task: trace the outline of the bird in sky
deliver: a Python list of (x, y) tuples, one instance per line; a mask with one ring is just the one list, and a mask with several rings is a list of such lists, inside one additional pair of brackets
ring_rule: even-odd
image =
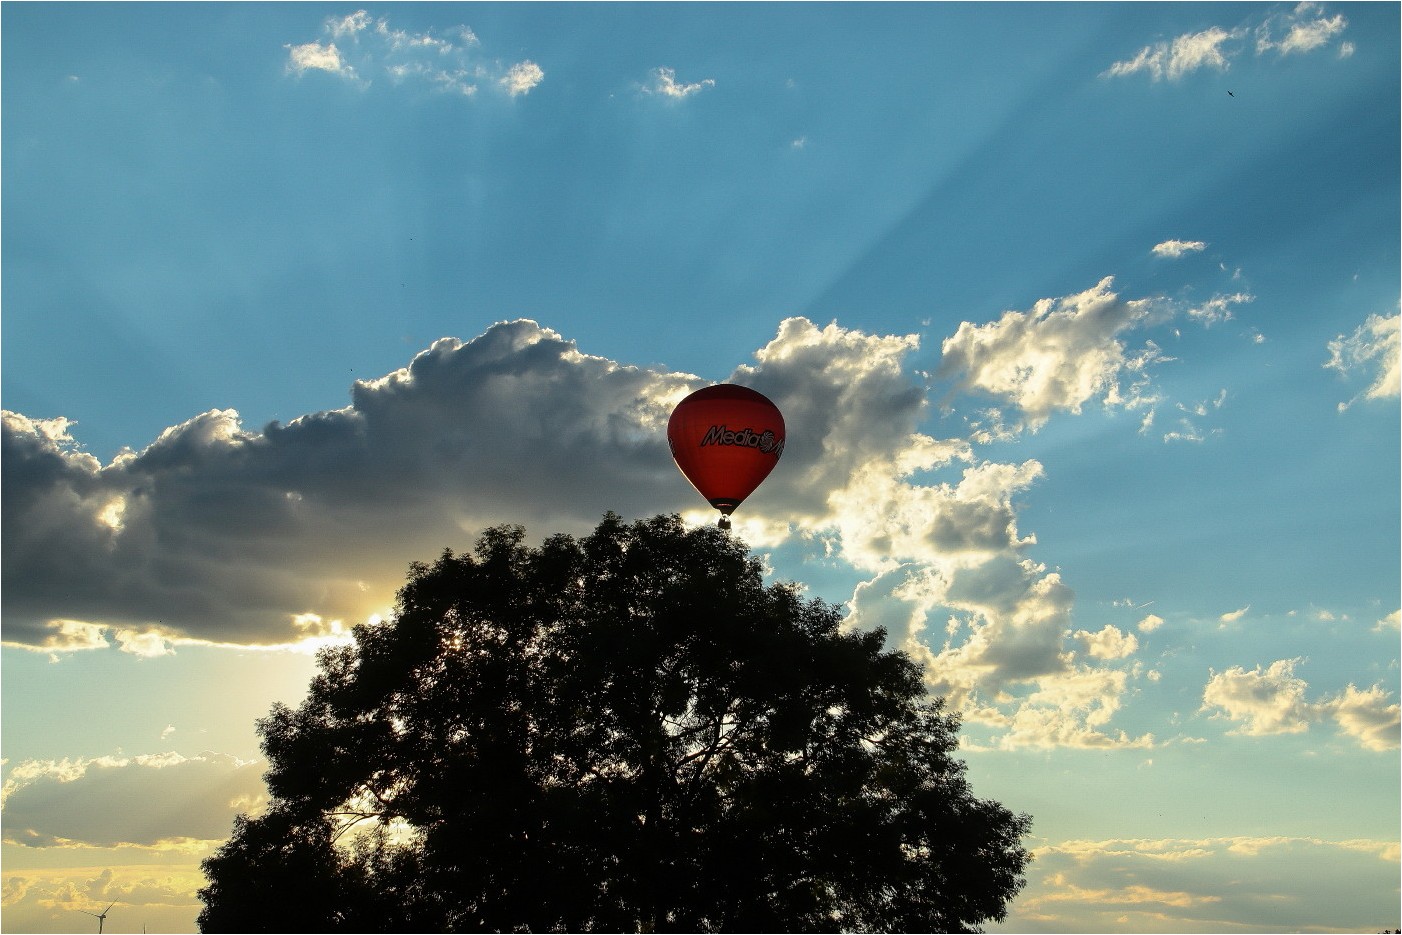
[(1230, 94), (1228, 95), (1234, 97), (1234, 93), (1230, 90), (1229, 89), (1227, 93)]

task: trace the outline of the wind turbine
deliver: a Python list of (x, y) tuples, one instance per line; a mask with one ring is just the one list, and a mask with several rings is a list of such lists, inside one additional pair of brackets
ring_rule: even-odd
[(77, 910), (79, 911), (92, 916), (98, 919), (99, 923), (98, 935), (101, 935), (104, 921), (107, 916), (108, 911), (115, 905), (115, 901), (111, 904), (99, 914), (89, 912), (85, 910)]

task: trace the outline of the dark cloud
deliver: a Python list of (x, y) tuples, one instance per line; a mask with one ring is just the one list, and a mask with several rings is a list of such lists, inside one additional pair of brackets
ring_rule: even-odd
[(192, 759), (172, 754), (161, 756), (99, 759), (87, 762), (23, 763), (9, 771), (4, 802), (4, 843), (26, 847), (111, 847), (130, 846), (163, 849), (189, 846), (191, 842), (224, 840), (237, 813), (253, 811), (264, 794), (261, 763), (246, 763), (226, 755), (206, 754)]
[(297, 638), (291, 618), (303, 613), (350, 620), (388, 602), (411, 560), (430, 558), (446, 547), (463, 548), (489, 523), (512, 521), (551, 530), (588, 528), (606, 509), (634, 515), (684, 508), (692, 501), (666, 450), (665, 421), (675, 401), (700, 383), (695, 378), (628, 367), (579, 353), (573, 344), (531, 321), (497, 324), (472, 342), (441, 339), (396, 374), (355, 384), (351, 406), (248, 432), (232, 410), (206, 412), (167, 430), (142, 452), (126, 454), (105, 467), (77, 449), (62, 420), (41, 423), (10, 412), (4, 416), (3, 605), (7, 643), (63, 645), (53, 620), (158, 629), (171, 637), (234, 643), (275, 643)]

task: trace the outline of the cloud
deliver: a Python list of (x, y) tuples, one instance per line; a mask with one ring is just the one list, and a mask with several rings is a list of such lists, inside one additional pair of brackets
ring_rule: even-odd
[[(999, 320), (981, 325), (963, 322), (954, 335), (943, 342), (943, 357), (936, 377), (953, 378), (956, 390), (981, 392), (1020, 409), (1024, 427), (1035, 431), (1057, 411), (1079, 413), (1085, 404), (1097, 398), (1107, 407), (1120, 406), (1131, 408), (1149, 404), (1147, 369), (1163, 356), (1153, 341), (1133, 352), (1120, 339), (1125, 333), (1152, 323), (1171, 313), (1163, 304), (1145, 300), (1124, 300), (1111, 290), (1114, 277), (1107, 277), (1087, 291), (1057, 299), (1041, 299), (1028, 312), (1006, 311)], [(1121, 381), (1129, 379), (1129, 386), (1122, 388)]]
[(1137, 629), (1143, 633), (1150, 633), (1162, 627), (1165, 621), (1160, 616), (1153, 614), (1148, 614), (1137, 625)]
[[(1309, 2), (1301, 2), (1291, 11), (1269, 17), (1256, 30), (1256, 52), (1261, 55), (1274, 49), (1281, 56), (1310, 52), (1326, 45), (1346, 29), (1347, 21), (1343, 15), (1326, 16), (1319, 5)], [(1341, 51), (1341, 58), (1351, 54), (1352, 44), (1348, 44), (1350, 52)]]
[(1202, 251), (1208, 246), (1205, 242), (1195, 241), (1167, 240), (1156, 245), (1152, 248), (1152, 252), (1157, 256), (1172, 258), (1179, 258), (1188, 254)]
[[(573, 343), (532, 321), (496, 324), (473, 340), (440, 339), (397, 372), (355, 384), (350, 405), (250, 431), (231, 410), (212, 410), (166, 430), (152, 444), (103, 465), (80, 449), (68, 422), (4, 415), (3, 609), (7, 644), (38, 649), (116, 646), (128, 652), (158, 656), (190, 643), (282, 647), (343, 638), (349, 626), (388, 606), (409, 562), (468, 545), (491, 522), (521, 522), (534, 532), (585, 532), (610, 508), (628, 516), (683, 510), (698, 522), (712, 521), (670, 461), (664, 431), (672, 406), (702, 382), (690, 375), (631, 367), (580, 352)], [(907, 366), (920, 344), (916, 335), (873, 335), (793, 317), (729, 379), (764, 391), (784, 412), (792, 434), (779, 468), (736, 519), (748, 541), (815, 548), (867, 577), (852, 598), (852, 626), (880, 626), (929, 665), (928, 683), (991, 730), (990, 743), (1093, 746), (1137, 741), (1107, 728), (1127, 684), (1131, 638), (1103, 631), (1087, 640), (1070, 636), (1074, 594), (1058, 575), (1025, 555), (1036, 538), (1018, 531), (1016, 498), (1036, 484), (1044, 469), (1034, 458), (1012, 463), (978, 459), (969, 440), (932, 437), (917, 430), (930, 411), (923, 379)], [(944, 639), (929, 635), (929, 616), (961, 621)]]
[(1208, 326), (1229, 320), (1233, 317), (1232, 310), (1233, 306), (1254, 302), (1255, 296), (1248, 293), (1234, 293), (1232, 294), (1216, 294), (1201, 304), (1188, 307), (1187, 314), (1190, 318), (1197, 320)]
[(545, 72), (529, 59), (507, 67), (480, 54), (480, 40), (467, 25), (455, 25), (441, 31), (412, 32), (391, 27), (388, 18), (374, 18), (361, 9), (347, 16), (326, 18), (321, 29), (327, 40), (288, 45), (287, 72), (302, 75), (309, 71), (326, 71), (367, 89), (377, 78), (388, 78), (395, 87), (418, 84), (440, 92), (472, 98), (483, 85), (493, 87), (513, 98), (527, 93), (540, 84)]
[(978, 458), (968, 440), (935, 438), (917, 430), (929, 409), (925, 391), (906, 361), (920, 349), (917, 335), (876, 335), (792, 317), (781, 324), (775, 339), (755, 353), (756, 364), (738, 368), (734, 377), (771, 397), (785, 414), (791, 435), (781, 468), (785, 482), (766, 494), (766, 508), (785, 520), (798, 540), (819, 544), (830, 558), (871, 576), (855, 587), (845, 626), (858, 629), (886, 629), (888, 645), (902, 649), (924, 665), (926, 685), (981, 730), (978, 744), (1010, 748), (1149, 746), (1153, 736), (1130, 737), (1110, 726), (1136, 670), (1106, 663), (1129, 659), (1138, 642), (1111, 628), (1084, 640), (1072, 635), (1073, 592), (1055, 572), (1026, 556), (1036, 537), (1019, 531), (1016, 498), (1036, 484), (1045, 471), (1035, 458), (1013, 463)]
[(1091, 657), (1101, 659), (1120, 659), (1132, 655), (1138, 648), (1138, 641), (1134, 635), (1125, 633), (1114, 626), (1107, 625), (1095, 634), (1084, 630), (1077, 631), (1075, 637), (1081, 641)]
[[(1215, 399), (1192, 404), (1174, 403), (1175, 408), (1183, 414), (1177, 421), (1177, 428), (1164, 434), (1163, 439), (1165, 443), (1183, 441), (1200, 444), (1208, 439), (1222, 434), (1221, 428), (1213, 428), (1204, 432), (1194, 420), (1204, 418), (1221, 409), (1227, 398), (1227, 392), (1224, 388)], [(1240, 618), (1236, 616), (1224, 615), (1223, 622), (1231, 622)]]
[(326, 71), (350, 79), (356, 79), (355, 69), (343, 60), (334, 42), (324, 46), (315, 42), (298, 45), (288, 45), (289, 53), (288, 70), (300, 74), (313, 70)]
[[(1372, 920), (1396, 911), (1397, 844), (1395, 840), (1328, 840), (1315, 837), (1227, 837), (1204, 838), (1069, 840), (1035, 848), (1026, 888), (1011, 905), (1004, 926), (1010, 931), (1223, 931), (1239, 926), (1231, 920), (1249, 919), (1264, 932), (1343, 929), (1371, 930)], [(1298, 895), (1317, 879), (1320, 867), (1331, 867), (1338, 882), (1324, 898), (1301, 899)]]
[(1203, 710), (1221, 709), (1223, 716), (1242, 725), (1235, 733), (1249, 735), (1262, 735), (1305, 732), (1313, 716), (1312, 708), (1304, 699), (1307, 684), (1294, 675), (1294, 667), (1301, 659), (1285, 659), (1276, 661), (1263, 671), (1259, 665), (1250, 672), (1237, 665), (1222, 673), (1212, 673), (1203, 693)]
[(1201, 68), (1210, 67), (1224, 72), (1229, 66), (1229, 58), (1235, 54), (1226, 44), (1242, 39), (1244, 32), (1239, 30), (1229, 32), (1219, 27), (1213, 27), (1200, 32), (1183, 34), (1170, 41), (1143, 47), (1134, 58), (1115, 62), (1101, 77), (1119, 77), (1146, 71), (1155, 82), (1165, 78), (1176, 80)]
[(3, 842), (23, 848), (134, 847), (157, 851), (189, 851), (203, 849), (228, 837), (235, 814), (254, 811), (267, 795), (262, 783), (263, 764), (210, 753), (191, 758), (173, 754), (52, 761), (25, 761), (10, 768), (3, 789)]
[(641, 86), (644, 92), (678, 100), (691, 96), (707, 88), (715, 86), (715, 81), (709, 77), (693, 83), (680, 83), (676, 81), (675, 70), (668, 67), (658, 67), (653, 73), (650, 83)]
[(1398, 397), (1402, 383), (1402, 371), (1399, 367), (1399, 324), (1402, 314), (1386, 318), (1376, 314), (1371, 316), (1349, 336), (1340, 335), (1328, 343), (1330, 358), (1323, 366), (1337, 371), (1346, 377), (1359, 370), (1372, 375), (1372, 381), (1366, 389), (1349, 401), (1339, 404), (1339, 410), (1344, 411), (1360, 400), (1377, 400)]
[[(821, 543), (832, 558), (872, 576), (854, 589), (846, 626), (887, 631), (888, 644), (908, 652), (925, 665), (927, 685), (971, 721), (986, 727), (987, 742), (1007, 747), (1146, 745), (1152, 737), (1131, 738), (1108, 729), (1130, 675), (1105, 665), (1069, 635), (1074, 594), (1057, 573), (1025, 556), (1035, 537), (1019, 532), (1015, 498), (1036, 484), (1044, 469), (1035, 459), (1010, 464), (978, 459), (967, 440), (934, 438), (916, 430), (927, 411), (926, 394), (905, 363), (920, 348), (917, 336), (878, 336), (795, 318), (783, 322), (775, 339), (756, 353), (756, 365), (738, 368), (737, 377), (775, 399), (792, 428), (782, 468), (786, 480), (766, 500), (801, 539)], [(1103, 633), (1092, 640), (1097, 650), (1127, 655), (1130, 643)], [(941, 638), (934, 619), (947, 620)]]
[(1370, 751), (1382, 751), (1399, 747), (1399, 704), (1388, 704), (1388, 694), (1378, 685), (1363, 691), (1351, 684), (1340, 694), (1313, 702), (1305, 700), (1308, 685), (1294, 674), (1294, 668), (1304, 660), (1296, 658), (1277, 660), (1264, 669), (1258, 665), (1252, 671), (1236, 665), (1221, 673), (1212, 672), (1204, 689), (1202, 711), (1217, 710), (1217, 714), (1241, 725), (1232, 733), (1254, 736), (1306, 732), (1313, 723), (1333, 721), (1342, 733)]
[[(164, 860), (158, 864), (128, 864), (98, 869), (89, 867), (25, 867), (17, 870), (11, 860), (3, 874), (3, 905), (6, 931), (55, 932), (88, 931), (89, 917), (80, 916), (80, 912), (99, 912), (111, 903), (116, 903), (107, 920), (108, 931), (136, 930), (138, 924), (150, 931), (196, 932), (196, 917), (202, 906), (195, 892), (207, 883), (197, 861), (172, 862)], [(109, 857), (104, 851), (97, 859)]]
[(1399, 704), (1387, 704), (1388, 694), (1378, 685), (1362, 691), (1351, 683), (1341, 694), (1322, 703), (1320, 707), (1324, 715), (1334, 719), (1343, 733), (1359, 742), (1366, 749), (1376, 751), (1397, 749), (1399, 745)]
[(544, 78), (544, 73), (540, 67), (528, 60), (513, 65), (499, 81), (506, 89), (509, 95), (514, 97), (527, 93), (542, 82)]
[(505, 521), (588, 529), (607, 508), (631, 515), (683, 508), (691, 503), (667, 452), (664, 426), (672, 404), (700, 383), (694, 377), (643, 370), (580, 354), (572, 343), (530, 321), (497, 325), (470, 343), (441, 339), (399, 372), (354, 385), (350, 406), (248, 431), (233, 410), (212, 410), (168, 429), (140, 453), (127, 453), (105, 466), (80, 450), (64, 423), (36, 421), (8, 411), (3, 417), (3, 606), (6, 644), (56, 650), (101, 646), (109, 633), (130, 652), (152, 655), (187, 639), (222, 644), (282, 644), (333, 634), (387, 606), (410, 561), (469, 544), (483, 525)]
[[(1254, 52), (1258, 57), (1274, 50), (1278, 57), (1313, 51), (1329, 44), (1347, 28), (1347, 21), (1341, 13), (1329, 17), (1318, 4), (1303, 2), (1287, 12), (1255, 17), (1232, 29), (1216, 26), (1145, 46), (1133, 57), (1115, 62), (1101, 74), (1102, 78), (1122, 77), (1142, 73), (1148, 74), (1153, 81), (1163, 80), (1176, 81), (1206, 67), (1223, 73), (1229, 69), (1232, 61), (1245, 52), (1250, 45), (1247, 40), (1254, 36)], [(1340, 57), (1346, 57), (1352, 53), (1352, 43), (1342, 43), (1339, 52)]]
[(1241, 620), (1250, 609), (1250, 604), (1234, 611), (1223, 613), (1219, 618), (1219, 622), (1223, 624), (1228, 624), (1235, 623)]

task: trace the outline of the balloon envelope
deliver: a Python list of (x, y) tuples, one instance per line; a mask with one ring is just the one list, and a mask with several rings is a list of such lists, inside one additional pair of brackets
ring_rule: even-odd
[(755, 490), (773, 469), (784, 449), (785, 429), (783, 417), (776, 406), (762, 394), (743, 386), (720, 384), (696, 391), (678, 403), (669, 420), (668, 437), (674, 459), (682, 472), (703, 496), (724, 515), (728, 515)]

